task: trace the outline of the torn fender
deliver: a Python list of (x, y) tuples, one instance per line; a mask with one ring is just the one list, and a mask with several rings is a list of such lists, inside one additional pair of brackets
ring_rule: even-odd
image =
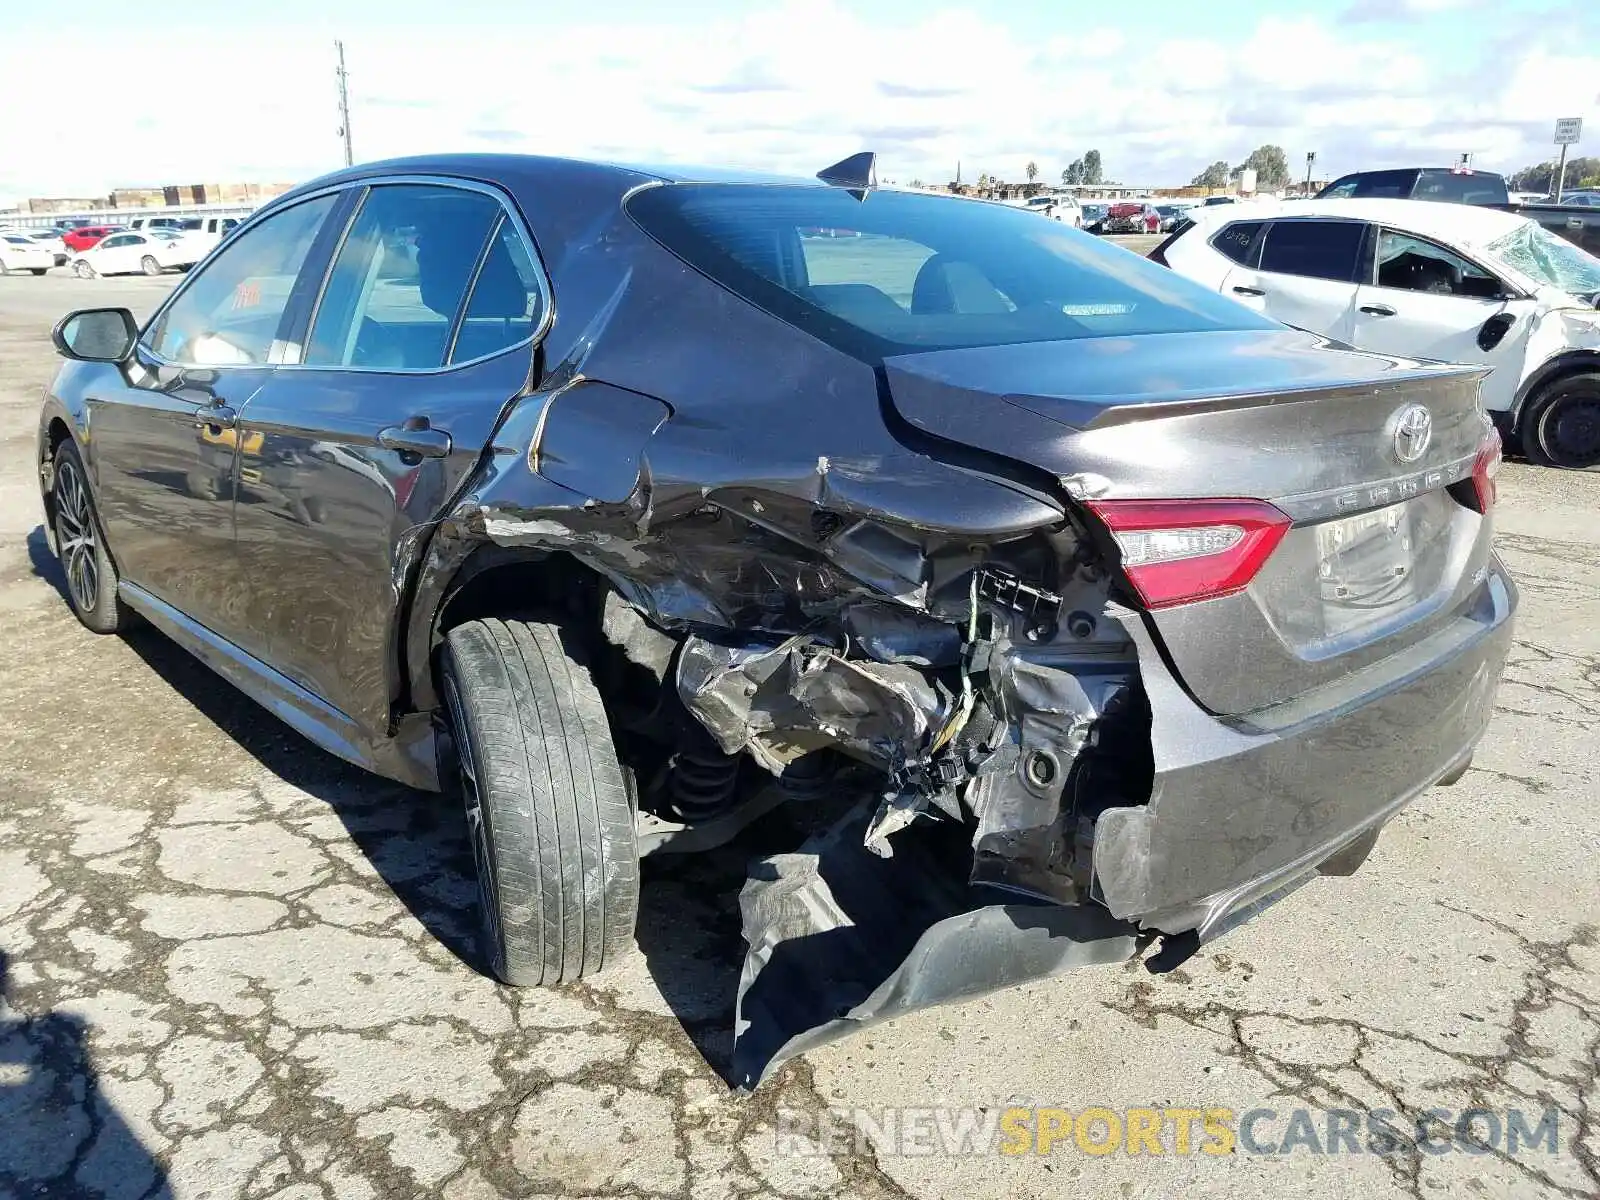
[(1129, 960), (1137, 950), (1136, 930), (1097, 906), (1004, 903), (989, 889), (967, 887), (946, 857), (965, 840), (961, 827), (950, 825), (947, 838), (932, 836), (898, 842), (893, 858), (877, 858), (862, 845), (872, 806), (865, 803), (795, 851), (755, 862), (740, 899), (747, 953), (738, 989), (731, 1077), (736, 1088), (755, 1089), (790, 1058), (885, 1021), (924, 1008), (963, 1001), (1079, 967)]

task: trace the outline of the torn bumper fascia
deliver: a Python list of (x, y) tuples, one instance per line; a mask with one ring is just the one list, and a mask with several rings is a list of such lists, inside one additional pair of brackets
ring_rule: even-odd
[(876, 858), (863, 844), (872, 808), (865, 804), (794, 852), (756, 862), (740, 898), (748, 950), (738, 988), (731, 1082), (745, 1090), (758, 1086), (789, 1058), (916, 1009), (967, 1000), (1076, 967), (1125, 961), (1137, 952), (1137, 931), (1097, 906), (975, 902), (984, 895), (951, 876), (947, 861), (927, 838), (902, 841), (891, 859)]
[(1151, 708), (1155, 774), (1149, 804), (1107, 809), (1098, 816), (1093, 842), (1094, 895), (1116, 916), (1165, 933), (1196, 931), (1205, 942), (1375, 829), (1466, 758), (1486, 728), (1513, 631), (1516, 588), (1497, 560), (1493, 560), (1473, 607), (1446, 627), (1372, 669), (1340, 681), (1337, 694), (1314, 695), (1257, 715), (1254, 724), (1226, 723), (1200, 709), (1173, 677), (1138, 619), (1124, 622), (1139, 648), (1142, 679)]

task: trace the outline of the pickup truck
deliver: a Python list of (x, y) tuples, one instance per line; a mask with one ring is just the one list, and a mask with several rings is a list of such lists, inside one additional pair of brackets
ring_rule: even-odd
[(1491, 172), (1444, 167), (1440, 168), (1411, 168), (1358, 172), (1343, 176), (1320, 191), (1316, 199), (1403, 198), (1458, 203), (1511, 211), (1527, 217), (1592, 254), (1600, 257), (1600, 207), (1547, 203), (1516, 203), (1511, 199), (1504, 177)]

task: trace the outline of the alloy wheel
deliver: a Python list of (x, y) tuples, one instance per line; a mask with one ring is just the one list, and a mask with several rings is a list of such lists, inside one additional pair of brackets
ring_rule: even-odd
[(99, 588), (98, 541), (87, 487), (74, 463), (66, 461), (59, 464), (55, 484), (56, 527), (59, 551), (73, 600), (81, 612), (90, 613), (97, 607)]

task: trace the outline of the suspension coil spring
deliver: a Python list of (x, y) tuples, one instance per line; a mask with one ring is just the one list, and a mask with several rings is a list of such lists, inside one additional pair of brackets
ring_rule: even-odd
[(708, 821), (726, 812), (735, 801), (740, 759), (717, 751), (685, 750), (675, 755), (670, 783), (671, 804), (676, 814), (684, 822), (692, 824)]

